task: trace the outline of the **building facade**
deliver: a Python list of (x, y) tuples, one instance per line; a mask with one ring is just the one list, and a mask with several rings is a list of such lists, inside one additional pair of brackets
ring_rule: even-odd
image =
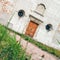
[(60, 49), (60, 44), (57, 42), (60, 42), (60, 1), (58, 0), (17, 0), (13, 2), (14, 4), (14, 10), (13, 8), (14, 12), (11, 12), (13, 13), (9, 15), (12, 16), (9, 18), (12, 18), (7, 21), (11, 23), (9, 23), (9, 28), (10, 28), (15, 31), (20, 33), (25, 34), (29, 36), (37, 41), (38, 41), (47, 45), (54, 48), (59, 49)]

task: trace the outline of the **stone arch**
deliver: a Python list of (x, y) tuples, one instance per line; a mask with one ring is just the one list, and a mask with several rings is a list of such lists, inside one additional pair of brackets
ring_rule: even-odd
[(38, 4), (36, 8), (36, 12), (42, 15), (43, 15), (46, 9), (45, 5), (41, 3), (39, 4)]

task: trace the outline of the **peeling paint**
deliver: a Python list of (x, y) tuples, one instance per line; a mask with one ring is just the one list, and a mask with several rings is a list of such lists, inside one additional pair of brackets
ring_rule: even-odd
[(13, 6), (14, 6), (12, 2), (7, 0), (0, 0), (0, 13), (4, 12), (3, 13), (11, 14), (13, 10)]

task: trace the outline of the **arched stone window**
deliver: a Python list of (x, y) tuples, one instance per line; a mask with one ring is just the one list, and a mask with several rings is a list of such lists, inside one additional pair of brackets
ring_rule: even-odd
[(46, 8), (44, 4), (40, 3), (42, 4), (38, 4), (36, 8), (36, 12), (41, 15), (43, 15), (45, 11)]

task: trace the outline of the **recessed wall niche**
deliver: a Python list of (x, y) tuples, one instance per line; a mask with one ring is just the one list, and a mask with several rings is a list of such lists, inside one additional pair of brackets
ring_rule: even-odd
[(35, 12), (40, 15), (43, 16), (46, 9), (45, 5), (41, 3), (37, 5)]

